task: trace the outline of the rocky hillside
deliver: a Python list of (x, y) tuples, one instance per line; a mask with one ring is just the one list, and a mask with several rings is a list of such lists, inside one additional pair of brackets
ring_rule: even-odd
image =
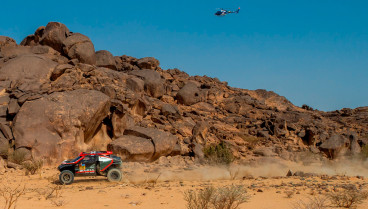
[(130, 161), (154, 161), (161, 156), (184, 155), (203, 157), (202, 147), (223, 141), (229, 145), (237, 158), (250, 158), (260, 156), (276, 156), (293, 161), (293, 153), (308, 151), (328, 157), (333, 158), (341, 154), (357, 154), (367, 142), (368, 130), (368, 107), (327, 112), (317, 111), (306, 106), (302, 108), (295, 106), (285, 98), (267, 90), (249, 90), (233, 88), (218, 79), (205, 76), (191, 76), (177, 69), (161, 70), (159, 61), (153, 57), (137, 58), (126, 56), (113, 56), (110, 52), (103, 50), (95, 52), (94, 45), (86, 35), (72, 32), (63, 24), (51, 21), (46, 27), (42, 26), (18, 44), (10, 37), (0, 36), (0, 145), (2, 153), (26, 151), (28, 157), (61, 158), (72, 157), (77, 152), (91, 150), (111, 150)]

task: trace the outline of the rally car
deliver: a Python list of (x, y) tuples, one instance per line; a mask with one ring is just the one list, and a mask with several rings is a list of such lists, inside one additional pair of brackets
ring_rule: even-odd
[(121, 170), (122, 164), (121, 158), (113, 155), (112, 151), (94, 151), (90, 152), (84, 152), (80, 153), (78, 157), (72, 160), (67, 160), (57, 167), (60, 172), (59, 179), (61, 183), (67, 185), (73, 183), (74, 179), (74, 176), (107, 176), (108, 181), (115, 182), (122, 180), (122, 174)]

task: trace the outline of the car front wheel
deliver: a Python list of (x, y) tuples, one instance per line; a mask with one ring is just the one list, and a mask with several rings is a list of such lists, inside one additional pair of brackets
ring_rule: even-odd
[(122, 175), (121, 170), (114, 168), (112, 169), (110, 169), (107, 174), (108, 181), (113, 182), (117, 182), (121, 181), (122, 177)]
[(74, 177), (74, 176), (73, 172), (72, 172), (68, 170), (65, 170), (61, 172), (59, 176), (59, 179), (62, 185), (63, 184), (68, 185), (73, 183)]

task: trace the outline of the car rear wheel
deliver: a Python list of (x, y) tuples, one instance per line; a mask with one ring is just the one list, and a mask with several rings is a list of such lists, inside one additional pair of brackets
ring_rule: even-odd
[(110, 169), (107, 174), (107, 177), (108, 181), (113, 182), (117, 182), (121, 181), (122, 177), (122, 175), (121, 170), (114, 168), (112, 169)]
[(74, 179), (74, 175), (73, 172), (72, 172), (68, 170), (65, 170), (61, 172), (59, 176), (59, 179), (62, 185), (63, 184), (68, 185), (73, 183)]

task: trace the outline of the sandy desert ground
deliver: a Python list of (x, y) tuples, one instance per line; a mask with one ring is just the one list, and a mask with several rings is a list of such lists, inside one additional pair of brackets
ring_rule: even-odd
[[(188, 190), (198, 190), (209, 186), (222, 187), (229, 185), (242, 185), (246, 188), (250, 198), (248, 202), (241, 205), (240, 208), (268, 209), (276, 209), (295, 208), (295, 204), (299, 201), (307, 201), (311, 198), (319, 197), (345, 187), (354, 187), (361, 190), (368, 190), (366, 177), (360, 176), (348, 176), (344, 174), (336, 175), (332, 174), (319, 176), (310, 176), (302, 177), (298, 176), (286, 177), (288, 168), (284, 167), (280, 168), (272, 164), (252, 168), (244, 166), (234, 166), (230, 168), (220, 167), (196, 166), (183, 167), (179, 165), (164, 165), (131, 163), (124, 166), (124, 179), (118, 183), (109, 183), (105, 177), (77, 177), (72, 185), (58, 185), (58, 172), (55, 166), (45, 166), (40, 173), (26, 177), (23, 170), (9, 170), (4, 174), (0, 175), (1, 187), (15, 188), (18, 184), (21, 188), (25, 187), (25, 194), (21, 196), (16, 204), (16, 208), (20, 209), (35, 208), (39, 209), (48, 208), (77, 208), (81, 209), (100, 208), (137, 208), (146, 209), (157, 208), (170, 209), (175, 208), (182, 209), (187, 208), (183, 193)], [(368, 201), (364, 201), (358, 208), (368, 208)], [(0, 206), (4, 205), (4, 199), (0, 198)]]

